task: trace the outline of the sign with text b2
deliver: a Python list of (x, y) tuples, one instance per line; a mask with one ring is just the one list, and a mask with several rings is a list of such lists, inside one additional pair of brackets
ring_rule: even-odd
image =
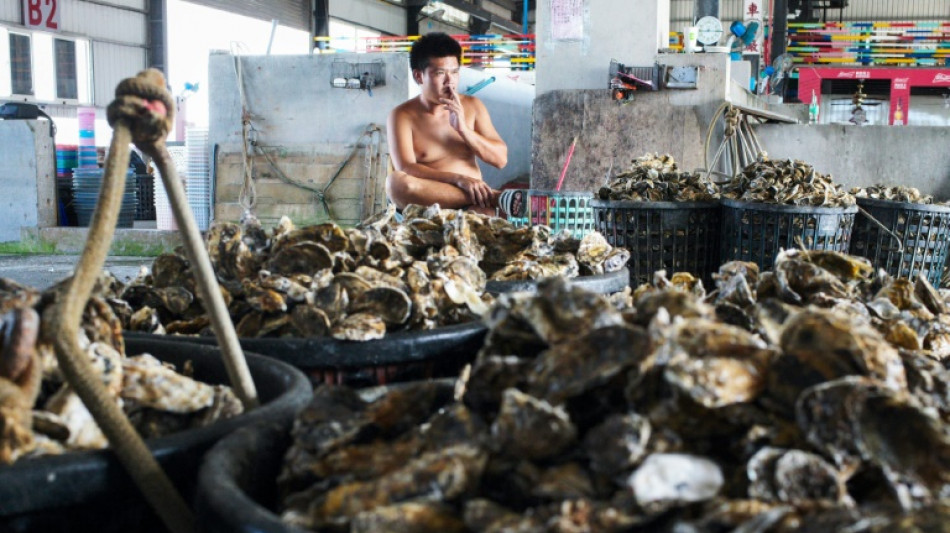
[(29, 28), (46, 31), (60, 31), (60, 15), (59, 10), (60, 4), (60, 0), (21, 0), (24, 21), (24, 25)]

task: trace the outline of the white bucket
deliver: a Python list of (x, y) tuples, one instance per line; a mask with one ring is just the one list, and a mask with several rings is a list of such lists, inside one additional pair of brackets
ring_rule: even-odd
[(686, 26), (683, 31), (684, 51), (688, 53), (695, 53), (698, 49), (698, 28), (695, 26)]

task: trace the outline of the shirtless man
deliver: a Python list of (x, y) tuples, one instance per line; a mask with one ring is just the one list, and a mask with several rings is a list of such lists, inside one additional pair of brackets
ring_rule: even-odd
[(388, 143), (395, 170), (386, 179), (387, 196), (400, 210), (409, 204), (429, 205), (438, 203), (441, 207), (455, 209), (466, 208), (493, 215), (498, 204), (499, 191), (491, 189), (482, 178), (476, 157), (497, 168), (503, 168), (507, 162), (507, 147), (493, 126), (486, 108), (478, 98), (458, 93), (461, 47), (453, 38), (443, 33), (429, 33), (415, 42), (410, 53), (410, 62), (413, 78), (421, 88), (421, 94), (397, 106), (390, 114), (387, 125)]

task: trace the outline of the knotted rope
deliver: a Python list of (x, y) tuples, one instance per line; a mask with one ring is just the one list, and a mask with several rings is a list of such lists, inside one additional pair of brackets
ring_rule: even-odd
[(148, 502), (171, 532), (189, 532), (194, 530), (194, 519), (190, 510), (113, 398), (106, 391), (78, 342), (82, 316), (113, 238), (123, 195), (131, 142), (155, 159), (170, 197), (177, 224), (182, 228), (189, 260), (194, 268), (203, 303), (211, 314), (214, 328), (226, 357), (225, 363), (237, 394), (247, 406), (257, 405), (257, 396), (221, 296), (182, 188), (164, 142), (174, 119), (174, 103), (165, 88), (165, 79), (159, 71), (150, 69), (122, 82), (116, 87), (116, 98), (107, 109), (108, 120), (114, 131), (96, 209), (93, 214), (86, 243), (72, 278), (65, 284), (64, 293), (44, 312), (52, 327), (48, 329), (60, 368), (68, 382), (86, 406), (109, 441), (112, 449)]
[[(716, 110), (708, 128), (704, 145), (704, 162), (707, 178), (714, 173), (729, 178), (735, 178), (741, 169), (759, 159), (767, 157), (767, 153), (763, 149), (750, 125), (746, 116), (739, 109), (728, 102), (723, 102)], [(708, 155), (714, 128), (720, 116), (723, 116), (723, 139), (711, 163), (709, 160)], [(732, 173), (728, 174), (714, 170), (728, 147), (730, 151)]]

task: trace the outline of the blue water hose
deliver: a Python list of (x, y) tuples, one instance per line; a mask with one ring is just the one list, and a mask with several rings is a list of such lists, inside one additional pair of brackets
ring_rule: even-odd
[(495, 82), (496, 78), (493, 76), (485, 79), (472, 86), (469, 86), (465, 92), (466, 95), (473, 95), (485, 87)]

